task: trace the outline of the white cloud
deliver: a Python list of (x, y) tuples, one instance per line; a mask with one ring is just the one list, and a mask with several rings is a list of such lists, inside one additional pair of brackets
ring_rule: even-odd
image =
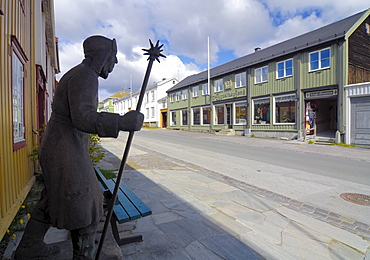
[(368, 0), (341, 1), (333, 0), (313, 0), (309, 1), (291, 0), (170, 0), (55, 0), (56, 28), (57, 36), (60, 40), (60, 61), (63, 74), (71, 67), (80, 63), (83, 57), (82, 46), (83, 40), (89, 36), (98, 34), (117, 39), (119, 52), (118, 57), (119, 63), (107, 80), (101, 80), (100, 98), (104, 98), (123, 88), (127, 89), (130, 85), (130, 74), (134, 90), (138, 90), (141, 86), (147, 64), (146, 57), (141, 49), (149, 47), (148, 39), (155, 41), (159, 39), (164, 45), (164, 53), (168, 59), (161, 59), (161, 64), (154, 64), (149, 83), (174, 76), (182, 79), (187, 76), (198, 72), (205, 68), (207, 63), (207, 36), (210, 36), (210, 43), (211, 63), (212, 67), (218, 65), (218, 57), (222, 51), (228, 51), (234, 53), (234, 57), (239, 57), (251, 53), (257, 46), (264, 47), (301, 34), (346, 17), (368, 8)]

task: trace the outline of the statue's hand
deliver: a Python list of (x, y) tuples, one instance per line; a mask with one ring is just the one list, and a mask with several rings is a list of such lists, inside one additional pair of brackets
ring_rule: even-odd
[(143, 124), (144, 116), (142, 113), (134, 110), (131, 111), (120, 117), (119, 122), (119, 129), (123, 131), (130, 131), (128, 132), (138, 131), (140, 130)]

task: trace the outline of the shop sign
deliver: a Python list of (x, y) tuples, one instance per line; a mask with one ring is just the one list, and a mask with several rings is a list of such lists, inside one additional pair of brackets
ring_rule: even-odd
[(308, 99), (319, 98), (323, 98), (337, 96), (338, 92), (337, 93), (337, 89), (331, 89), (329, 90), (318, 91), (312, 92), (307, 92), (306, 94), (306, 98)]
[(246, 89), (244, 88), (240, 89), (238, 89), (230, 90), (218, 93), (214, 93), (213, 97), (213, 101), (216, 101), (228, 99), (239, 97), (246, 96)]

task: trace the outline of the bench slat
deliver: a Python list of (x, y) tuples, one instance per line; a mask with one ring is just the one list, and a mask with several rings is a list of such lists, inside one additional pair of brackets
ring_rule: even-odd
[[(140, 213), (143, 216), (141, 217), (147, 216), (152, 214), (152, 212), (150, 208), (146, 206), (136, 194), (128, 187), (122, 182), (120, 184), (120, 189), (132, 203)], [(113, 179), (114, 183), (116, 183), (116, 179)]]
[[(126, 222), (130, 220), (133, 220), (141, 218), (142, 216), (141, 214), (126, 195), (126, 194), (122, 192), (118, 192), (118, 197), (117, 199), (121, 205), (121, 208), (118, 204), (114, 206), (114, 211), (117, 217), (117, 220), (120, 224)], [(115, 179), (108, 179), (108, 181), (97, 167), (94, 167), (99, 179), (102, 183), (104, 183), (105, 188), (107, 189), (113, 194), (115, 186)], [(128, 220), (124, 213), (128, 214)]]

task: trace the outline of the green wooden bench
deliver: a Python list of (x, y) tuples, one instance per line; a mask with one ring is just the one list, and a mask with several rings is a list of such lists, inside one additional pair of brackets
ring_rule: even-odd
[[(114, 205), (113, 212), (111, 220), (111, 224), (113, 235), (118, 245), (122, 245), (142, 241), (142, 235), (130, 236), (131, 237), (120, 238), (117, 226), (117, 222), (120, 224), (144, 217), (152, 214), (151, 209), (144, 204), (133, 192), (130, 188), (129, 188), (121, 181), (116, 201)], [(106, 179), (105, 177), (97, 167), (94, 167), (95, 172), (99, 180), (100, 186), (107, 201), (108, 205), (111, 203), (111, 200), (114, 189), (116, 183), (116, 179)]]

